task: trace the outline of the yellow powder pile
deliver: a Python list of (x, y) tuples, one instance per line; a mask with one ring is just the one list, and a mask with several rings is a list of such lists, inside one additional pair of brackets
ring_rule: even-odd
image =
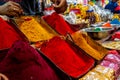
[(72, 34), (72, 38), (76, 45), (78, 46), (91, 56), (97, 60), (100, 60), (104, 58), (104, 57), (108, 52), (108, 50), (107, 50), (96, 42), (91, 39), (88, 35), (82, 34), (84, 33), (77, 31), (79, 32), (74, 32), (76, 33)]
[[(24, 21), (20, 24), (22, 25), (19, 25), (19, 29), (24, 33), (29, 40), (29, 41), (34, 42), (46, 40), (48, 40), (55, 36), (56, 34), (56, 33), (48, 28), (49, 29), (45, 28), (46, 26), (47, 25), (43, 23), (41, 23), (41, 24), (37, 22), (37, 20), (33, 17), (29, 16), (31, 17), (24, 17)], [(43, 26), (41, 25), (43, 24)]]

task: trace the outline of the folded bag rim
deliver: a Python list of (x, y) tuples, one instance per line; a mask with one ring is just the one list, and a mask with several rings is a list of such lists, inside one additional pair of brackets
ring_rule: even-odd
[(20, 36), (23, 40), (24, 41), (30, 43), (28, 39), (23, 33), (24, 32), (22, 32), (18, 29), (18, 25), (16, 23), (13, 19), (10, 19), (10, 22), (8, 24), (12, 25), (12, 26), (14, 29)]
[(44, 58), (42, 59), (46, 59), (44, 60), (53, 67), (54, 67), (54, 69), (59, 71), (66, 75), (66, 78), (67, 76), (70, 80), (71, 79), (73, 78), (68, 75), (56, 65), (52, 62), (54, 61), (51, 61), (46, 55), (45, 56), (43, 52), (38, 49), (35, 50), (37, 50), (39, 54), (42, 54), (40, 55)]
[[(19, 38), (21, 38), (21, 40), (22, 40), (29, 43), (29, 42), (26, 36), (18, 29), (16, 24), (15, 23), (13, 19), (10, 19), (8, 23), (6, 20), (5, 22), (1, 17), (0, 20), (4, 22), (4, 24), (5, 24), (13, 29), (18, 36), (19, 34)], [(5, 48), (1, 48), (0, 50), (5, 50), (11, 48), (9, 47), (3, 47)], [(2, 26), (4, 26), (3, 24)], [(12, 46), (12, 45), (11, 44), (11, 46)]]

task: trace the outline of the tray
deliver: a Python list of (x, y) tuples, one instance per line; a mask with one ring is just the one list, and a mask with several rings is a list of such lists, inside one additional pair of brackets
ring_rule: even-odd
[(102, 46), (108, 49), (120, 50), (120, 41), (106, 41), (100, 44), (102, 45)]

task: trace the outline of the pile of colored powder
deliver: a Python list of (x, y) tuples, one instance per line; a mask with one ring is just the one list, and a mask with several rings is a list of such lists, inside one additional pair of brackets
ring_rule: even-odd
[(54, 31), (47, 28), (46, 29), (47, 26), (46, 25), (41, 23), (40, 25), (39, 23), (35, 18), (31, 16), (32, 17), (29, 16), (24, 17), (20, 18), (24, 20), (19, 26), (19, 29), (24, 33), (29, 40), (29, 41), (34, 42), (46, 40), (52, 39), (51, 38), (56, 35), (56, 33)]
[(68, 33), (73, 33), (75, 31), (71, 29), (70, 24), (69, 26), (61, 16), (54, 12), (52, 15), (49, 15), (42, 18), (54, 29), (59, 33), (63, 35), (66, 35)]
[(104, 24), (103, 23), (102, 27), (112, 27), (110, 23), (111, 22), (108, 22)]
[(0, 73), (2, 73), (6, 75), (9, 79), (10, 80), (67, 80), (63, 78), (61, 79), (60, 78), (53, 69), (43, 58), (38, 52), (27, 43), (22, 41), (18, 41), (16, 42), (15, 42), (13, 46), (6, 52), (2, 52), (5, 53), (6, 53), (6, 55), (2, 61), (0, 63)]
[(0, 17), (0, 49), (10, 48), (12, 45), (16, 40), (22, 40), (22, 38), (20, 36), (13, 27), (6, 22), (2, 19)]
[(89, 37), (88, 35), (79, 31), (78, 31), (76, 32), (75, 33), (71, 35), (73, 40), (77, 46), (78, 46), (82, 49), (89, 55), (96, 59), (96, 60), (100, 60), (104, 58), (104, 57), (108, 52), (109, 51), (102, 46)]
[(81, 49), (74, 46), (74, 45), (67, 42), (59, 37), (55, 37), (53, 38), (50, 40), (48, 40), (50, 41), (45, 43), (41, 46), (41, 50), (45, 56), (46, 56), (57, 66), (63, 71), (70, 76), (75, 77), (73, 78), (77, 78), (84, 74), (94, 65), (94, 61), (90, 56), (86, 55), (86, 53), (82, 50)]

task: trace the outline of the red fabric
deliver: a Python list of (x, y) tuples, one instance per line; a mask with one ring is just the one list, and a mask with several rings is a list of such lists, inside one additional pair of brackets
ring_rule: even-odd
[(59, 33), (63, 35), (66, 35), (68, 33), (73, 33), (74, 31), (70, 28), (70, 24), (69, 26), (61, 16), (54, 12), (52, 15), (44, 16), (43, 19), (54, 29)]
[(120, 10), (120, 6), (117, 6), (115, 9), (115, 11), (119, 11)]
[(53, 70), (40, 55), (35, 49), (30, 46), (28, 45), (30, 44), (21, 41), (17, 41), (7, 53), (7, 54), (4, 59), (0, 62), (0, 73), (2, 73), (6, 75), (9, 79), (10, 80), (60, 80), (56, 74)]
[(23, 40), (21, 38), (13, 28), (6, 22), (2, 19), (0, 17), (0, 49), (9, 48), (11, 47), (13, 43), (17, 40)]
[(65, 41), (63, 40), (59, 37), (55, 37), (53, 38), (48, 42), (44, 43), (41, 48), (41, 50), (44, 54), (45, 55), (56, 65), (62, 70), (69, 75), (75, 78), (77, 78), (84, 74), (93, 66), (94, 62), (94, 60), (90, 57), (84, 54), (87, 54), (81, 50), (82, 49), (77, 48), (74, 46), (69, 44)]

